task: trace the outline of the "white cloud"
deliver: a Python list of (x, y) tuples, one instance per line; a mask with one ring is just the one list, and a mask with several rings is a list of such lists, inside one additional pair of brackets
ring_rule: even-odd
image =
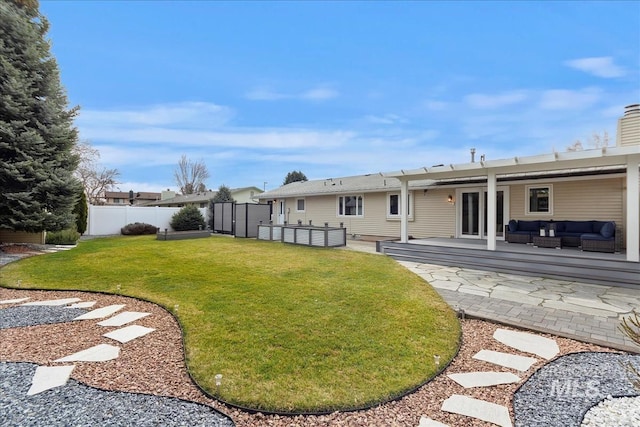
[(606, 56), (608, 57), (591, 57), (568, 60), (563, 63), (568, 66), (598, 77), (608, 78), (612, 78), (624, 76), (626, 73), (625, 69), (619, 66), (614, 64), (612, 57)]
[(316, 88), (303, 92), (299, 97), (303, 99), (314, 100), (325, 100), (335, 98), (339, 96), (339, 93), (335, 90), (328, 88), (318, 87), (320, 88)]
[(547, 90), (542, 93), (540, 99), (540, 108), (547, 110), (565, 110), (569, 109), (576, 110), (582, 110), (590, 107), (600, 100), (603, 92), (597, 88), (585, 88), (580, 90), (573, 90), (561, 89)]
[(179, 103), (156, 105), (140, 108), (117, 110), (81, 110), (78, 119), (78, 126), (99, 124), (103, 126), (137, 126), (141, 125), (148, 126), (195, 126), (203, 128), (216, 127), (228, 123), (233, 115), (233, 110), (227, 107), (205, 102), (186, 102)]
[(426, 109), (430, 111), (443, 111), (447, 109), (448, 105), (448, 103), (440, 101), (432, 100), (426, 100), (423, 104)]
[(137, 143), (148, 144), (156, 146), (163, 145), (193, 147), (225, 147), (267, 149), (291, 149), (298, 148), (331, 147), (335, 148), (343, 145), (354, 136), (354, 132), (337, 130), (330, 131), (282, 128), (278, 129), (265, 128), (261, 129), (236, 129), (230, 128), (223, 131), (211, 131), (196, 129), (176, 129), (156, 127), (144, 127), (123, 129), (115, 127), (80, 127), (81, 137), (94, 141), (108, 141), (122, 143)]
[(515, 104), (523, 102), (527, 99), (527, 95), (525, 91), (521, 90), (517, 90), (513, 91), (509, 91), (498, 94), (473, 94), (467, 95), (464, 99), (465, 101), (470, 107), (478, 109), (493, 109)]
[(245, 94), (246, 98), (251, 100), (268, 101), (275, 101), (285, 99), (310, 100), (313, 101), (322, 101), (338, 97), (340, 95), (338, 91), (326, 86), (319, 86), (300, 92), (283, 93), (266, 87), (261, 87), (255, 88)]
[(409, 122), (404, 118), (395, 114), (386, 114), (381, 116), (375, 115), (371, 115), (365, 116), (365, 120), (371, 123), (376, 124), (388, 125), (399, 124), (403, 124)]
[(245, 98), (252, 100), (261, 100), (270, 101), (283, 99), (292, 97), (290, 95), (282, 94), (284, 93), (279, 93), (268, 88), (260, 87), (262, 88), (256, 88), (246, 93)]

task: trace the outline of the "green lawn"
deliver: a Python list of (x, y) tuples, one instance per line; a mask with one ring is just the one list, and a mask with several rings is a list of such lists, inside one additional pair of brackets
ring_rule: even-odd
[(82, 242), (76, 249), (25, 259), (2, 268), (0, 283), (11, 287), (20, 279), (24, 288), (89, 290), (115, 293), (120, 283), (122, 294), (147, 299), (170, 309), (179, 304), (178, 314), (185, 338), (187, 363), (194, 379), (211, 394), (217, 394), (214, 377), (218, 372), (224, 376), (219, 396), (223, 401), (263, 411), (306, 412), (350, 409), (389, 400), (433, 377), (436, 372), (432, 355), (441, 355), (443, 366), (455, 355), (459, 343), (460, 327), (455, 314), (428, 284), (387, 257), (344, 250), (315, 248), (224, 237), (175, 241), (157, 241), (153, 236), (96, 239)]

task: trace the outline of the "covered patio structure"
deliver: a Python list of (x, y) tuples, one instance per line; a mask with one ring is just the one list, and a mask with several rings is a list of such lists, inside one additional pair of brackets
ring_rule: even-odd
[[(570, 152), (554, 153), (540, 156), (516, 157), (509, 159), (484, 161), (455, 165), (441, 165), (413, 170), (402, 170), (398, 172), (385, 173), (382, 175), (399, 179), (401, 183), (401, 206), (408, 206), (409, 190), (409, 182), (429, 179), (437, 181), (456, 179), (472, 179), (485, 182), (487, 194), (487, 224), (485, 244), (485, 251), (497, 251), (497, 210), (496, 205), (498, 180), (518, 174), (532, 174), (555, 171), (560, 172), (570, 170), (595, 170), (599, 168), (618, 167), (625, 175), (625, 181), (623, 198), (626, 209), (623, 227), (626, 250), (625, 260), (634, 263), (640, 263), (640, 145), (630, 145), (628, 146), (606, 147), (600, 149)], [(400, 223), (400, 243), (409, 244), (408, 223), (408, 215), (405, 209), (401, 214)]]

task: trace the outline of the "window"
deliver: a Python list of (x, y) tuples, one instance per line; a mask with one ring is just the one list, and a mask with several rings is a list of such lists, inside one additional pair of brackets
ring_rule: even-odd
[(363, 196), (338, 196), (338, 216), (363, 216)]
[[(398, 193), (387, 193), (387, 219), (399, 219), (402, 213), (400, 206), (401, 195)], [(407, 206), (408, 218), (412, 218), (412, 194), (409, 192)]]
[(305, 210), (305, 199), (303, 198), (301, 199), (296, 199), (296, 212), (304, 212)]
[(552, 208), (552, 185), (546, 185), (542, 186), (526, 186), (527, 198), (526, 214), (542, 214), (549, 215), (553, 213)]

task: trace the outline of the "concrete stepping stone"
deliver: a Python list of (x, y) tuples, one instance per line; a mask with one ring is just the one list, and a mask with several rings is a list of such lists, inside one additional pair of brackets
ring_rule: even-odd
[(90, 348), (56, 360), (54, 362), (72, 362), (76, 361), (97, 362), (101, 362), (116, 359), (119, 355), (120, 349), (119, 347), (106, 344), (100, 344)]
[(524, 352), (534, 354), (547, 360), (554, 358), (559, 352), (559, 348), (555, 340), (525, 332), (507, 330), (505, 329), (497, 329), (494, 333), (493, 337), (498, 341), (508, 346)]
[(523, 372), (527, 371), (530, 367), (538, 361), (538, 359), (529, 357), (494, 351), (488, 350), (481, 350), (472, 357), (475, 359), (480, 360), (499, 365), (505, 367), (518, 370)]
[(449, 374), (447, 376), (454, 381), (465, 388), (484, 387), (502, 384), (516, 383), (520, 381), (520, 377), (512, 373), (506, 372), (494, 372), (491, 371), (487, 372), (473, 372)]
[(154, 328), (149, 328), (137, 325), (132, 325), (107, 333), (103, 334), (103, 336), (120, 342), (121, 343), (125, 343), (137, 338), (145, 335), (154, 331)]
[(67, 298), (65, 299), (48, 300), (42, 301), (34, 301), (22, 304), (22, 306), (61, 306), (66, 305), (77, 302), (82, 300), (79, 298)]
[(136, 312), (122, 312), (113, 317), (105, 320), (98, 323), (98, 325), (103, 326), (122, 326), (126, 324), (144, 317), (150, 315), (150, 313)]
[(109, 316), (122, 309), (126, 305), (109, 305), (111, 306), (106, 306), (89, 312), (79, 316), (72, 320), (88, 320), (101, 319)]
[(24, 297), (26, 298), (21, 298), (5, 300), (0, 301), (0, 304), (10, 304), (19, 303), (27, 300), (31, 298), (28, 297)]
[(508, 409), (504, 406), (489, 402), (461, 395), (454, 394), (445, 400), (442, 405), (441, 410), (466, 416), (478, 419), (498, 425), (502, 427), (513, 427)]
[(32, 380), (32, 384), (27, 393), (28, 396), (34, 395), (50, 389), (62, 386), (66, 384), (75, 366), (72, 365), (68, 366), (38, 366)]
[(93, 307), (96, 303), (96, 301), (88, 301), (84, 302), (80, 302), (70, 305), (69, 308), (89, 308)]
[(420, 421), (418, 427), (449, 427), (448, 425), (434, 420), (428, 417), (422, 416), (421, 415)]

